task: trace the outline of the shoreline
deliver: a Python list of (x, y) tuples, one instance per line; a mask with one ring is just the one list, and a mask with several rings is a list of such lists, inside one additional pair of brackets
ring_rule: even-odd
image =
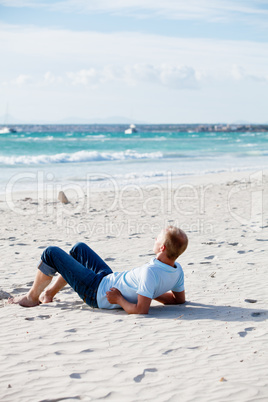
[[(219, 172), (211, 172), (199, 174), (194, 173), (178, 175), (175, 176), (169, 171), (165, 178), (158, 178), (148, 179), (147, 183), (138, 181), (129, 183), (127, 178), (124, 184), (120, 183), (118, 184), (116, 179), (114, 179), (113, 188), (108, 186), (104, 187), (96, 186), (89, 187), (85, 186), (85, 181), (81, 180), (82, 184), (80, 186), (79, 182), (71, 181), (58, 180), (54, 182), (46, 182), (41, 179), (39, 185), (37, 180), (36, 186), (40, 190), (31, 188), (24, 190), (19, 189), (12, 192), (16, 200), (20, 197), (25, 197), (29, 196), (35, 199), (48, 197), (50, 200), (52, 196), (56, 200), (57, 191), (65, 190), (64, 188), (80, 187), (83, 192), (87, 193), (88, 191), (96, 193), (105, 192), (111, 192), (122, 189), (122, 187), (129, 186), (134, 188), (139, 187), (143, 189), (153, 186), (160, 186), (164, 191), (167, 187), (171, 188), (186, 183), (196, 185), (201, 182), (206, 183), (217, 184), (220, 178), (222, 184), (223, 183), (233, 180), (242, 180), (249, 179), (250, 176), (260, 174), (264, 176), (268, 175), (268, 168), (258, 169), (260, 168), (254, 169), (253, 167), (243, 170), (231, 170)], [(7, 192), (7, 185), (5, 190), (0, 191), (0, 201), (3, 202), (5, 200)], [(113, 179), (113, 175), (111, 175), (111, 179)]]
[[(231, 124), (227, 123), (190, 123), (186, 124), (176, 123), (136, 123), (136, 128), (143, 129), (146, 131), (160, 132), (172, 129), (176, 129), (176, 132), (188, 132), (192, 133), (215, 132), (231, 133), (250, 132), (268, 132), (268, 125), (263, 123), (254, 123), (256, 124), (249, 123), (235, 123)], [(37, 123), (9, 124), (9, 127), (14, 128), (18, 127), (23, 131), (31, 130), (34, 132), (51, 132), (52, 129), (59, 128), (58, 132), (63, 132), (73, 130), (77, 132), (86, 130), (99, 132), (100, 129), (114, 128), (123, 132), (132, 122), (130, 121), (126, 123), (75, 123), (77, 124), (71, 123), (68, 124), (64, 123), (55, 124), (51, 123), (46, 124), (46, 123), (41, 124)], [(7, 126), (4, 124), (0, 124), (0, 128)], [(154, 130), (158, 127), (158, 131)], [(163, 130), (159, 130), (160, 127)], [(39, 131), (43, 129), (45, 131)]]

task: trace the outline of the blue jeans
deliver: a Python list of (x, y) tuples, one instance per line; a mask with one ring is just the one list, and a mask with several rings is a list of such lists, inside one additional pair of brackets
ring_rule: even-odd
[(110, 268), (93, 250), (83, 243), (77, 243), (70, 251), (70, 255), (58, 247), (50, 246), (45, 249), (41, 257), (40, 263), (38, 267), (45, 275), (54, 276), (58, 271), (65, 280), (78, 294), (82, 300), (92, 307), (98, 307), (97, 302), (97, 291), (100, 283), (103, 277), (113, 272)]

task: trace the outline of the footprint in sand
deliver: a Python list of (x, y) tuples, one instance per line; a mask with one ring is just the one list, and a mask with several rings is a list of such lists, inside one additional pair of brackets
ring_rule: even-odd
[(11, 294), (0, 289), (0, 300), (8, 299), (8, 298), (12, 297)]
[(109, 257), (107, 258), (105, 258), (104, 261), (115, 261), (115, 258)]
[(40, 319), (42, 319), (43, 320), (51, 318), (51, 315), (40, 315), (35, 318)]
[(62, 397), (58, 398), (50, 399), (41, 400), (40, 402), (58, 402), (66, 400), (79, 400), (83, 399), (79, 396), (78, 396), (70, 397), (72, 396), (68, 396), (66, 397)]
[(14, 288), (12, 292), (11, 291), (12, 295), (14, 292), (14, 294), (28, 292), (29, 290), (28, 288), (18, 287), (19, 288)]
[(37, 320), (35, 319), (40, 319), (45, 320), (43, 319), (48, 319), (52, 316), (50, 315), (40, 315), (36, 317), (26, 317), (25, 320), (32, 321)]
[(173, 352), (174, 351), (178, 350), (176, 349), (170, 349), (168, 350), (164, 352), (163, 351), (163, 355), (166, 355)]
[(89, 353), (93, 352), (93, 349), (86, 349), (84, 350), (83, 350), (79, 353)]
[(203, 257), (208, 260), (213, 260), (215, 257), (215, 255), (209, 255), (211, 256)]
[(144, 369), (142, 374), (139, 375), (133, 378), (134, 381), (138, 383), (142, 381), (142, 380), (145, 376), (145, 373), (148, 372), (155, 372), (158, 370), (155, 368), (147, 368), (149, 369)]
[(238, 332), (238, 333), (240, 337), (245, 337), (247, 334), (247, 332), (252, 331), (256, 329), (255, 327), (248, 327), (247, 329), (246, 327), (244, 331)]
[(72, 373), (71, 375), (70, 373), (70, 378), (79, 379), (81, 379), (81, 375), (78, 373)]
[(254, 312), (250, 315), (253, 317), (258, 317), (264, 313), (258, 312)]

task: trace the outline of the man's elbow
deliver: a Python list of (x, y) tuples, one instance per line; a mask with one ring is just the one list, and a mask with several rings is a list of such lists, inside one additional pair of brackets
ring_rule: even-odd
[(144, 315), (149, 313), (149, 308), (147, 307), (141, 306), (137, 306), (137, 312), (135, 313)]
[(181, 297), (181, 298), (176, 299), (176, 304), (184, 304), (186, 301), (185, 297)]
[(184, 304), (186, 302), (185, 291), (181, 291), (183, 292), (173, 292), (174, 297), (176, 305), (177, 304)]
[(137, 314), (143, 315), (147, 315), (149, 312), (149, 310), (137, 310)]

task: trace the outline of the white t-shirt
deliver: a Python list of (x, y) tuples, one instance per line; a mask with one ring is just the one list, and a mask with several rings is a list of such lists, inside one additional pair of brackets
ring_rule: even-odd
[(154, 299), (158, 297), (166, 292), (171, 290), (176, 292), (180, 292), (184, 290), (184, 274), (180, 264), (176, 262), (174, 267), (161, 262), (155, 258), (152, 258), (150, 262), (140, 267), (132, 269), (131, 271), (115, 272), (104, 277), (99, 286), (97, 294), (97, 303), (99, 308), (112, 309), (121, 307), (116, 304), (110, 304), (106, 297), (106, 292), (113, 287), (118, 289), (122, 294), (125, 299), (132, 303), (137, 303), (138, 295), (145, 296), (149, 298)]

